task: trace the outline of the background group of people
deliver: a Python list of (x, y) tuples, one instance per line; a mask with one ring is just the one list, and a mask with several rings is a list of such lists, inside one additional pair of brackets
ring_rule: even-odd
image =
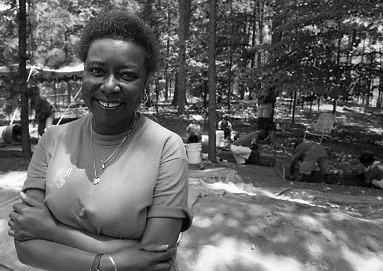
[[(321, 179), (326, 183), (334, 183), (337, 181), (332, 178), (330, 167), (329, 154), (330, 149), (317, 142), (308, 140), (306, 141), (300, 140), (296, 140), (293, 145), (293, 150), (290, 159), (286, 177), (288, 179), (297, 181), (316, 182)], [(272, 122), (268, 122), (266, 118), (262, 118), (258, 129), (252, 132), (242, 135), (237, 138), (233, 138), (234, 131), (228, 115), (224, 115), (222, 119), (218, 122), (217, 129), (224, 131), (224, 136), (230, 143), (230, 150), (237, 164), (245, 164), (260, 165), (260, 156), (263, 144), (273, 144), (276, 129)], [(383, 188), (383, 166), (379, 160), (371, 154), (366, 153), (361, 155), (359, 160), (365, 166), (364, 179), (365, 185), (369, 185), (378, 188)], [(194, 143), (200, 141), (202, 132), (201, 123), (202, 119), (196, 116), (191, 124), (187, 127), (188, 137), (187, 143)], [(315, 170), (319, 167), (319, 171)]]

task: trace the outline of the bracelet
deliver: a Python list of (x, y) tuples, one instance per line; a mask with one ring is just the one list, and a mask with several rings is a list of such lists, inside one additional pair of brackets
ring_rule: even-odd
[(94, 257), (93, 261), (90, 271), (99, 271), (99, 267), (101, 259), (104, 254), (98, 254)]
[(105, 255), (108, 257), (112, 264), (114, 268), (114, 271), (118, 271), (117, 266), (113, 258), (108, 254)]

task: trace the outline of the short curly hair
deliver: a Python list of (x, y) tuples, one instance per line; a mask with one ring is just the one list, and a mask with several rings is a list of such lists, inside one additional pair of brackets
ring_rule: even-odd
[(98, 39), (108, 38), (128, 41), (140, 46), (146, 51), (145, 68), (148, 76), (156, 72), (159, 64), (159, 54), (158, 43), (151, 28), (140, 18), (132, 13), (113, 9), (90, 19), (83, 31), (78, 50), (78, 55), (81, 61), (85, 62), (87, 57), (88, 52), (92, 42)]

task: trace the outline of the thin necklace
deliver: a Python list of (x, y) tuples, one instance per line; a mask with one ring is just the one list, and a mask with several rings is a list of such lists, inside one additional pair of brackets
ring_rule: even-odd
[(116, 148), (109, 156), (105, 161), (101, 160), (101, 169), (99, 174), (97, 174), (95, 158), (95, 154), (93, 138), (93, 133), (92, 122), (91, 125), (91, 132), (90, 130), (91, 135), (92, 151), (93, 156), (93, 160), (94, 176), (92, 184), (96, 185), (100, 182), (100, 178), (103, 173), (105, 170), (111, 163), (121, 149), (123, 145), (123, 144), (132, 132), (136, 124), (136, 122), (139, 117), (140, 116), (135, 115), (134, 120), (134, 122), (131, 128), (128, 132), (127, 134), (122, 140)]

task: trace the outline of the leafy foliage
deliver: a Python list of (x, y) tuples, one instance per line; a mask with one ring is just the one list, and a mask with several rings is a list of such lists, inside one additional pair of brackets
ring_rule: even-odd
[[(327, 1), (313, 0), (223, 0), (217, 2), (217, 48), (216, 52), (217, 66), (217, 92), (218, 102), (229, 104), (232, 98), (253, 98), (272, 86), (276, 86), (275, 92), (291, 93), (297, 90), (304, 94), (314, 94), (346, 99), (356, 95), (370, 95), (373, 85), (372, 80), (381, 74), (383, 19), (383, 4), (377, 0), (364, 1), (332, 0)], [(169, 0), (141, 0), (131, 1), (123, 0), (93, 1), (59, 0), (28, 1), (28, 61), (32, 64), (38, 63), (52, 67), (56, 67), (76, 61), (76, 47), (83, 25), (87, 19), (104, 9), (116, 7), (139, 11), (141, 15), (154, 29), (161, 47), (163, 61), (157, 77), (162, 83), (156, 86), (158, 94), (166, 99), (174, 88), (178, 65), (178, 2)], [(209, 6), (209, 0), (193, 0), (186, 18), (187, 43), (186, 47), (187, 83), (186, 87), (189, 94), (207, 100), (207, 53)], [(17, 62), (17, 0), (2, 0), (7, 8), (0, 12), (0, 36), (3, 41), (0, 45), (0, 65), (7, 65)]]

